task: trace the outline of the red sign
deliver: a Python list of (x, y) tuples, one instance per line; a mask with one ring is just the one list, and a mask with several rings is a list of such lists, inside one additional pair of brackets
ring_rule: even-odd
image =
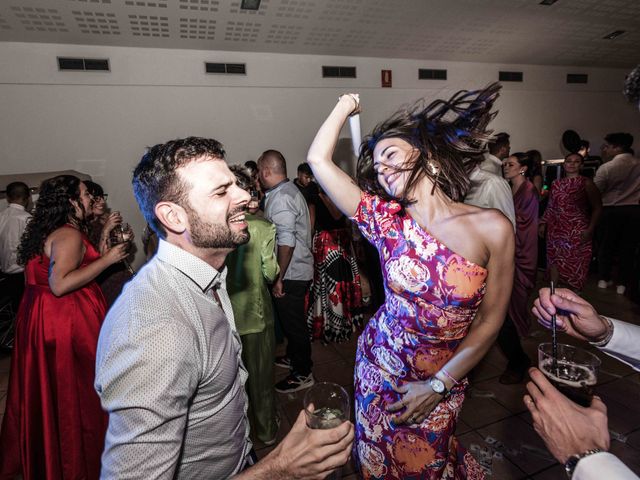
[(384, 88), (391, 88), (392, 86), (392, 70), (381, 70), (381, 86)]

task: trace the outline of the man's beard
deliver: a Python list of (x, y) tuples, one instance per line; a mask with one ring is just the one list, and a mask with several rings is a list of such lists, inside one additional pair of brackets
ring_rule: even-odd
[[(193, 245), (199, 248), (230, 248), (235, 249), (237, 246), (245, 244), (249, 241), (250, 237), (248, 229), (241, 231), (234, 231), (229, 227), (228, 223), (222, 224), (208, 224), (202, 221), (190, 205), (186, 209), (190, 226), (190, 233)], [(226, 220), (247, 210), (243, 207), (229, 212)]]

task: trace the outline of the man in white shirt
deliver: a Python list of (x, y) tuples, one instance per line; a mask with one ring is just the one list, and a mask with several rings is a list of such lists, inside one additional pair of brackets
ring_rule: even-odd
[(516, 226), (515, 221), (515, 212), (512, 191), (507, 181), (502, 177), (481, 168), (480, 163), (474, 167), (469, 176), (471, 183), (470, 188), (464, 200), (464, 203), (477, 206), (483, 208), (493, 208), (501, 211), (512, 223), (515, 231)]
[(495, 135), (492, 140), (488, 144), (488, 152), (484, 154), (485, 160), (480, 163), (480, 169), (501, 177), (502, 177), (502, 162), (510, 153), (510, 135), (504, 132), (502, 132)]
[[(557, 460), (564, 464), (569, 477), (575, 480), (600, 480), (604, 479), (635, 480), (639, 478), (614, 455), (607, 452), (610, 443), (605, 404), (595, 396), (589, 409), (579, 406), (560, 393), (538, 369), (531, 369), (529, 373), (532, 381), (527, 384), (528, 395), (524, 396), (524, 402), (532, 415), (535, 430), (540, 434), (546, 445)], [(627, 323), (600, 315), (587, 301), (568, 289), (557, 289), (553, 296), (548, 288), (543, 288), (534, 302), (533, 312), (541, 324), (549, 329), (551, 322), (551, 316), (555, 314), (558, 328), (575, 338), (588, 341), (602, 351), (640, 371), (640, 326)]]
[(6, 195), (8, 206), (0, 215), (0, 270), (5, 276), (4, 282), (6, 286), (2, 289), (8, 292), (12, 300), (12, 308), (16, 313), (24, 288), (24, 266), (17, 264), (17, 251), (21, 238), (31, 214), (25, 210), (31, 198), (30, 191), (27, 185), (22, 182), (11, 182), (6, 189)]
[(606, 288), (611, 284), (611, 274), (613, 259), (617, 252), (619, 260), (619, 271), (616, 292), (624, 295), (626, 288), (633, 283), (634, 255), (640, 239), (640, 159), (634, 157), (632, 148), (633, 136), (628, 133), (610, 133), (605, 138), (601, 148), (604, 164), (598, 169), (594, 178), (594, 183), (602, 194), (603, 212), (598, 231), (599, 241), (598, 259), (599, 287)]
[(304, 412), (300, 413), (290, 432), (274, 450), (256, 464), (252, 453), (244, 385), (248, 376), (241, 357), (241, 344), (226, 286), (225, 260), (228, 253), (250, 240), (244, 212), (251, 195), (239, 187), (224, 158), (225, 153), (221, 144), (213, 139), (190, 137), (151, 147), (134, 170), (133, 189), (143, 215), (160, 240), (157, 253), (126, 286), (108, 313), (101, 330), (97, 348), (95, 386), (109, 419), (102, 461), (101, 479), (212, 479), (263, 480), (324, 478), (347, 461), (353, 438), (353, 426), (348, 422), (329, 430), (313, 430), (307, 427)]

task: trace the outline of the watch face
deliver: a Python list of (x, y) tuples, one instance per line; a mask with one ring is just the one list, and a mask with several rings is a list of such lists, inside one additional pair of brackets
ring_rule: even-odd
[(435, 393), (441, 394), (445, 392), (445, 387), (444, 383), (440, 380), (436, 378), (431, 378), (430, 383), (430, 384)]

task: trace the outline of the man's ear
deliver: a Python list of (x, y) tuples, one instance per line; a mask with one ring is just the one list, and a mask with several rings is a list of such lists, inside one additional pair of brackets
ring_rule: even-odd
[(155, 207), (154, 211), (156, 216), (165, 229), (176, 234), (181, 234), (188, 228), (188, 220), (187, 215), (184, 209), (178, 205), (172, 202), (159, 202)]

